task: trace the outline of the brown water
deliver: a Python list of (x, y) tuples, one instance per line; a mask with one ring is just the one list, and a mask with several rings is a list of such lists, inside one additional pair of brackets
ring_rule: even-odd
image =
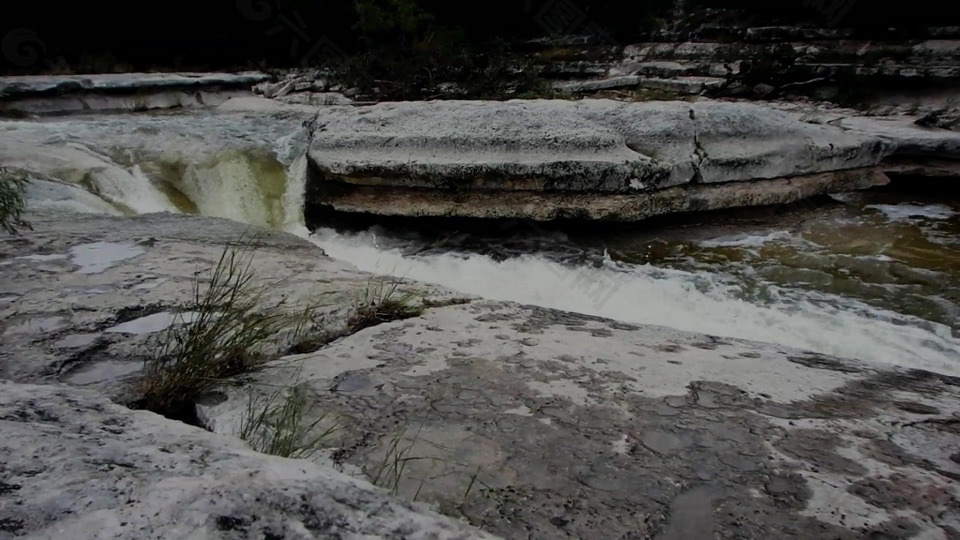
[(635, 264), (648, 264), (689, 271), (720, 271), (737, 281), (738, 298), (757, 303), (770, 303), (784, 300), (783, 296), (850, 306), (853, 299), (870, 306), (950, 327), (953, 337), (960, 333), (960, 200), (885, 192), (864, 192), (834, 196), (838, 203), (785, 218), (781, 223), (690, 230), (666, 229), (658, 233), (618, 234), (604, 239), (612, 259)]

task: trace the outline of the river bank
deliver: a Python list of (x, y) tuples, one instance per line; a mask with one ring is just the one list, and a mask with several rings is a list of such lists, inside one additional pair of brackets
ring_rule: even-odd
[[(3, 240), (3, 377), (22, 382), (4, 382), (4, 454), (15, 457), (5, 470), (0, 522), (11, 537), (46, 538), (69, 526), (79, 538), (102, 537), (105, 518), (110, 538), (165, 537), (190, 529), (221, 539), (259, 532), (306, 539), (332, 531), (446, 538), (481, 537), (420, 507), (400, 506), (342, 474), (363, 477), (398, 497), (421, 502), (503, 537), (608, 537), (610, 533), (676, 539), (700, 536), (851, 538), (880, 533), (894, 538), (945, 537), (956, 532), (956, 423), (959, 381), (952, 377), (813, 354), (788, 348), (463, 296), (463, 304), (428, 308), (422, 315), (349, 333), (306, 353), (282, 357), (198, 403), (200, 424), (228, 438), (237, 434), (250, 401), (280, 388), (301, 388), (314, 415), (337, 419), (338, 429), (312, 464), (259, 457), (233, 442), (146, 412), (127, 411), (89, 392), (91, 388), (131, 405), (142, 366), (164, 324), (157, 316), (186, 308), (192, 271), (213, 265), (225, 239), (248, 234), (250, 228), (230, 221), (165, 214), (129, 217), (30, 214), (35, 231)], [(259, 239), (256, 272), (275, 279), (291, 273), (284, 289), (298, 298), (324, 297), (327, 325), (344, 325), (351, 294), (370, 278), (292, 235), (273, 233)], [(254, 507), (220, 489), (219, 466), (244, 477), (230, 483), (262, 501)], [(290, 476), (317, 478), (307, 503), (288, 495), (299, 486)], [(420, 283), (406, 282), (432, 301), (458, 295)], [(45, 508), (36, 493), (72, 493), (58, 509)], [(99, 468), (60, 470), (52, 464), (92, 458)], [(374, 522), (353, 517), (373, 503), (381, 512)], [(154, 463), (179, 462), (159, 474)], [(70, 434), (54, 446), (50, 433)], [(217, 458), (193, 456), (199, 446)], [(162, 486), (167, 498), (151, 497)], [(315, 517), (340, 515), (330, 523)], [(117, 496), (133, 502), (116, 506)]]
[[(960, 139), (949, 129), (919, 126), (906, 115), (877, 120), (843, 112), (716, 101), (645, 103), (532, 101), (347, 105), (293, 103), (246, 96), (186, 109), (0, 120), (0, 163), (28, 177), (25, 218), (33, 228), (0, 238), (0, 377), (6, 380), (0, 405), (4, 454), (17, 456), (0, 475), (0, 537), (54, 538), (69, 527), (81, 538), (161, 538), (188, 533), (226, 539), (260, 536), (307, 539), (332, 534), (414, 538), (482, 538), (478, 528), (504, 538), (863, 538), (951, 538), (960, 533), (956, 423), (960, 417), (957, 256), (960, 207), (952, 189), (925, 195), (878, 189), (909, 169), (949, 186)], [(189, 323), (196, 283), (204, 283), (228, 244), (255, 236), (255, 281), (277, 282), (276, 297), (312, 303), (315, 336), (290, 342), (280, 331), (256, 369), (227, 377), (173, 420), (143, 411), (143, 376), (168, 328)], [(295, 404), (318, 444), (306, 462), (268, 457), (242, 447), (253, 404), (281, 398)], [(456, 213), (425, 220), (383, 196), (380, 215), (370, 207), (346, 220), (336, 198), (316, 198), (333, 181), (369, 189), (435, 190), (457, 206)], [(534, 204), (538, 195), (561, 191), (574, 203), (585, 195), (640, 200), (628, 221), (663, 213), (667, 217), (616, 224), (536, 221), (565, 211)], [(511, 193), (515, 220), (484, 219), (482, 228), (461, 227), (478, 207), (457, 193)], [(417, 308), (376, 324), (355, 324), (359, 311), (383, 303), (370, 289), (394, 287)], [(668, 190), (685, 190), (684, 205), (662, 203)], [(77, 460), (91, 466), (70, 472), (56, 465)], [(504, 217), (491, 205), (479, 210), (487, 218)], [(70, 493), (52, 508), (47, 494)], [(727, 190), (705, 199), (697, 189)]]

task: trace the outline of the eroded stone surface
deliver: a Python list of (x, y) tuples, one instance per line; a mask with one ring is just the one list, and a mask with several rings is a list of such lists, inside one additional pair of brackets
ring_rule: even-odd
[(12, 76), (0, 78), (0, 91), (10, 97), (26, 95), (35, 95), (53, 92), (66, 93), (95, 90), (113, 91), (120, 90), (146, 90), (177, 87), (244, 86), (248, 87), (270, 79), (270, 75), (257, 72), (244, 72), (242, 73), (138, 73), (67, 75)]
[(284, 459), (253, 452), (237, 439), (217, 435), (154, 415), (121, 407), (94, 392), (59, 386), (38, 386), (0, 381), (0, 456), (0, 538), (24, 537), (34, 539), (149, 539), (194, 538), (233, 540), (256, 538), (303, 540), (319, 538), (384, 539), (490, 539), (494, 538), (462, 524), (399, 501), (367, 484), (305, 461)]
[(696, 182), (710, 183), (774, 178), (874, 166), (893, 148), (875, 137), (849, 133), (835, 127), (807, 124), (790, 115), (754, 104), (717, 102), (657, 102), (631, 103), (603, 100), (518, 100), (505, 102), (452, 101), (387, 103), (361, 108), (327, 108), (317, 117), (317, 127), (323, 133), (312, 142), (309, 158), (333, 180), (354, 184), (439, 188), (449, 184), (464, 189), (584, 191), (606, 193), (643, 192)]
[[(504, 538), (948, 538), (958, 527), (960, 381), (947, 376), (837, 359), (776, 346), (702, 335), (508, 303), (473, 300), (467, 304), (431, 308), (421, 317), (368, 328), (307, 353), (284, 358), (201, 401), (198, 417), (221, 435), (236, 435), (251, 394), (268, 394), (279, 386), (303, 385), (311, 417), (326, 415), (340, 424), (317, 463), (330, 461), (407, 499), (420, 500)], [(2, 240), (0, 377), (22, 381), (84, 385), (124, 400), (124, 381), (136, 381), (139, 363), (151, 350), (150, 335), (105, 330), (176, 310), (188, 298), (194, 271), (213, 266), (227, 240), (250, 229), (226, 220), (160, 214), (131, 218), (30, 214), (36, 230)], [(127, 459), (130, 452), (184, 461), (193, 450), (173, 448), (173, 455), (148, 453), (149, 446), (194, 439), (137, 417), (137, 430), (115, 433), (122, 452), (100, 432), (116, 428), (82, 395), (58, 388), (41, 391), (9, 384), (0, 395), (13, 409), (17, 438), (0, 442), (51, 450), (18, 457), (16, 473), (5, 462), (0, 483), (60, 492), (69, 478), (100, 478), (117, 470), (128, 476), (98, 479), (103, 509), (74, 512), (65, 523), (86, 535), (90, 522), (129, 523), (139, 531), (118, 538), (151, 537), (142, 531), (177, 531), (177, 523), (202, 529), (219, 521), (201, 504), (177, 514), (183, 500), (229, 505), (224, 523), (241, 528), (274, 527), (276, 514), (244, 522), (249, 506), (229, 506), (234, 496), (220, 481), (244, 485), (237, 476), (219, 476), (219, 457), (233, 450), (203, 445), (212, 480), (196, 481), (185, 499), (154, 500), (136, 489), (157, 493), (165, 478), (136, 464), (111, 466), (101, 452)], [(255, 271), (271, 278), (290, 277), (277, 293), (321, 298), (325, 332), (342, 333), (346, 310), (371, 277), (325, 257), (318, 248), (294, 236), (260, 231)], [(42, 531), (56, 517), (24, 488), (0, 490), (0, 505), (20, 496), (4, 527)], [(72, 247), (97, 243), (138, 247), (135, 256), (113, 260), (97, 273), (83, 273), (70, 255)], [(31, 477), (23, 473), (50, 455), (91, 456), (93, 469)], [(267, 498), (292, 522), (313, 523), (311, 509), (287, 510), (285, 495)], [(132, 510), (110, 510), (116, 488), (135, 495)], [(452, 296), (441, 289), (414, 283), (404, 285), (439, 300)], [(269, 492), (274, 487), (255, 472), (249, 488), (256, 492)], [(245, 465), (228, 462), (225, 470), (261, 470), (262, 461)], [(143, 447), (126, 444), (127, 436), (144, 439)], [(400, 474), (390, 473), (389, 463), (404, 463)], [(185, 475), (200, 474), (200, 465), (190, 465)], [(211, 499), (207, 486), (226, 497)]]
[(266, 392), (269, 384), (305, 385), (316, 409), (342, 417), (345, 430), (330, 440), (335, 458), (384, 483), (383, 464), (397, 447), (408, 460), (401, 476), (385, 483), (404, 497), (433, 502), (443, 510), (507, 538), (890, 538), (945, 538), (959, 515), (958, 464), (950, 459), (960, 438), (954, 427), (960, 406), (960, 380), (927, 372), (895, 370), (732, 339), (718, 339), (656, 327), (623, 325), (609, 320), (513, 304), (483, 301), (431, 310), (421, 318), (375, 327), (342, 339), (314, 354), (287, 359), (253, 378), (250, 388), (227, 390), (227, 399), (202, 408), (204, 417), (217, 432), (234, 433), (249, 392)]
[[(80, 214), (56, 216), (40, 214), (31, 217), (34, 231), (24, 231), (20, 237), (0, 237), (0, 295), (10, 299), (0, 305), (0, 332), (4, 345), (0, 350), (0, 378), (31, 382), (63, 380), (98, 385), (116, 397), (117, 379), (99, 373), (134, 375), (156, 346), (157, 333), (174, 323), (188, 320), (191, 313), (182, 313), (192, 297), (192, 285), (197, 275), (207, 276), (229, 243), (247, 238), (256, 248), (252, 269), (262, 280), (283, 281), (273, 294), (316, 305), (321, 324), (310, 334), (321, 342), (346, 332), (346, 319), (360, 291), (378, 281), (376, 277), (358, 272), (352, 265), (327, 258), (321, 249), (301, 238), (221, 219), (162, 214), (125, 218)], [(411, 285), (412, 289), (439, 301), (452, 297), (451, 292), (424, 284)], [(280, 347), (289, 347), (294, 343), (281, 342)]]

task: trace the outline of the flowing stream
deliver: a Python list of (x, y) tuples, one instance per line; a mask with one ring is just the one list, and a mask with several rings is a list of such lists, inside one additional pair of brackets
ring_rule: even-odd
[(438, 230), (415, 225), (336, 228), (325, 225), (308, 232), (302, 212), (307, 160), (302, 156), (283, 165), (269, 152), (222, 152), (195, 163), (77, 149), (73, 167), (64, 165), (30, 187), (29, 204), (50, 209), (100, 213), (131, 214), (164, 211), (198, 213), (286, 230), (310, 239), (331, 255), (365, 270), (436, 283), (470, 294), (706, 333), (768, 342), (842, 356), (960, 375), (960, 198), (920, 196), (884, 191), (834, 195), (828, 203), (769, 219), (676, 224), (642, 224), (601, 230), (580, 225), (546, 229), (520, 222), (492, 232)]
[(629, 322), (662, 325), (697, 332), (776, 343), (846, 357), (883, 362), (953, 374), (960, 373), (960, 201), (943, 202), (891, 193), (859, 193), (836, 196), (836, 204), (810, 212), (808, 218), (755, 225), (629, 228), (599, 232), (530, 230), (506, 235), (435, 235), (377, 227), (352, 233), (321, 227), (311, 238), (331, 256), (349, 261), (362, 269), (433, 282), (478, 295), (610, 317)]

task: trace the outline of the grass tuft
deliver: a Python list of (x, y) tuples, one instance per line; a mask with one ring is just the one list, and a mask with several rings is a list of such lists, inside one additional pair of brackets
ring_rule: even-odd
[(271, 346), (276, 346), (280, 336), (288, 332), (298, 337), (312, 318), (313, 309), (287, 305), (285, 297), (269, 304), (267, 296), (281, 281), (263, 285), (257, 283), (251, 267), (253, 256), (252, 243), (241, 241), (238, 245), (225, 248), (205, 287), (199, 278), (194, 282), (193, 299), (185, 316), (162, 335), (159, 346), (153, 357), (146, 362), (144, 379), (141, 384), (146, 409), (173, 418), (189, 417), (194, 403), (200, 395), (211, 390), (228, 378), (257, 369), (267, 360)]
[[(423, 425), (409, 439), (405, 438), (406, 429), (394, 433), (389, 440), (382, 459), (374, 471), (367, 474), (369, 479), (375, 486), (388, 490), (393, 496), (401, 496), (401, 485), (405, 484), (418, 487), (412, 495), (412, 500), (417, 501), (425, 487), (429, 487), (434, 480), (464, 473), (465, 466), (443, 458), (420, 455), (416, 456), (411, 454), (421, 437)], [(478, 465), (470, 474), (468, 483), (459, 498), (450, 493), (451, 498), (442, 497), (438, 502), (452, 512), (458, 512), (467, 504), (471, 497), (480, 487), (487, 494), (491, 488), (479, 478), (483, 468)], [(415, 472), (408, 471), (408, 464), (429, 461), (429, 469)], [(432, 474), (438, 466), (443, 470), (437, 474)], [(402, 495), (409, 498), (409, 492)], [(424, 442), (431, 446), (429, 441)]]
[[(409, 462), (428, 459), (424, 457), (413, 457), (409, 455), (416, 444), (422, 430), (422, 425), (413, 438), (406, 445), (402, 445), (404, 431), (399, 431), (393, 435), (382, 460), (375, 474), (371, 476), (371, 481), (374, 485), (390, 491), (394, 496), (398, 495), (400, 485), (404, 477), (404, 473)], [(426, 480), (421, 480), (421, 484), (414, 499), (415, 501)]]
[(309, 459), (323, 448), (323, 443), (341, 427), (338, 421), (327, 423), (328, 415), (323, 414), (311, 421), (305, 420), (310, 408), (306, 388), (298, 385), (288, 390), (280, 389), (265, 397), (251, 393), (247, 408), (241, 419), (241, 424), (237, 435), (256, 451), (267, 454), (290, 458)]
[(25, 193), (28, 180), (24, 174), (0, 167), (0, 229), (10, 234), (17, 234), (20, 229), (32, 230), (29, 224), (22, 219), (21, 215), (25, 205)]
[(381, 280), (375, 285), (369, 283), (359, 294), (355, 300), (352, 314), (348, 319), (348, 330), (352, 333), (369, 327), (388, 322), (421, 316), (426, 307), (417, 294), (397, 292), (399, 281), (395, 280), (388, 284), (385, 280)]

